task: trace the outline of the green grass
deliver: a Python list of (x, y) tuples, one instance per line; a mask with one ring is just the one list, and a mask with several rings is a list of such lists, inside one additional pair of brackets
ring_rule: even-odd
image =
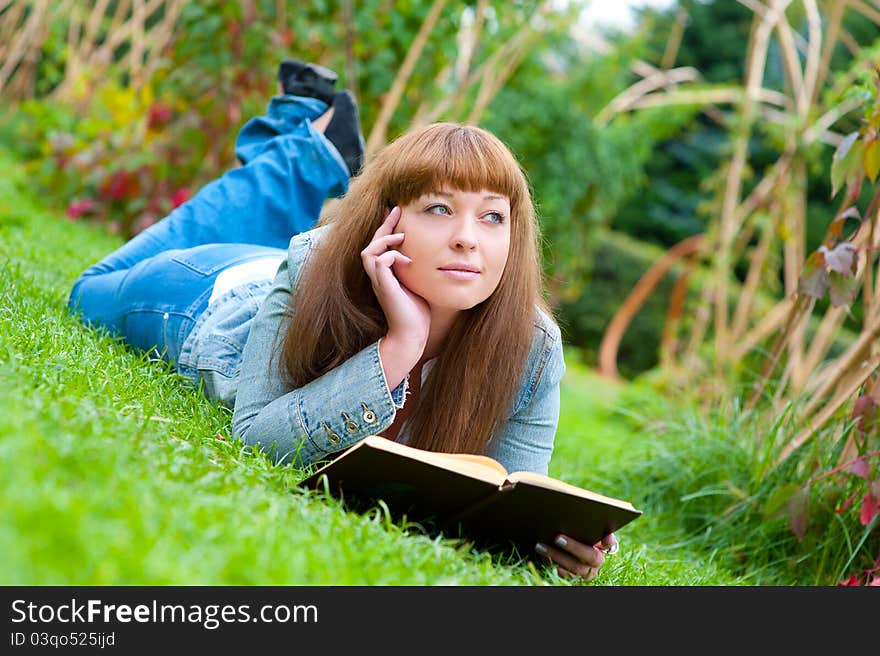
[[(81, 270), (121, 244), (121, 240), (89, 225), (67, 222), (59, 212), (48, 210), (28, 191), (20, 166), (0, 151), (0, 166), (9, 173), (0, 180), (0, 507), (0, 585), (571, 585), (552, 570), (475, 551), (465, 544), (394, 525), (380, 509), (364, 514), (347, 513), (338, 502), (294, 489), (303, 473), (290, 467), (277, 467), (230, 438), (230, 412), (207, 401), (159, 363), (151, 362), (110, 337), (86, 328), (66, 313), (66, 293)], [(646, 515), (617, 533), (622, 545), (591, 585), (710, 585), (797, 584), (811, 580), (787, 558), (754, 564), (731, 557), (737, 539), (731, 531), (708, 540), (705, 533), (719, 506), (699, 503), (749, 462), (747, 454), (730, 440), (706, 439), (706, 427), (684, 427), (673, 439), (637, 412), (663, 405), (649, 388), (603, 381), (571, 355), (562, 388), (562, 412), (551, 474), (602, 493), (631, 500)], [(777, 521), (772, 535), (784, 536), (785, 526)]]

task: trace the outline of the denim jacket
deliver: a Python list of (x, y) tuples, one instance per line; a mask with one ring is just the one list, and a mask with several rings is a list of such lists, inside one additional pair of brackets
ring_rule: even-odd
[[(403, 407), (409, 378), (390, 391), (381, 364), (377, 340), (334, 369), (298, 389), (287, 390), (281, 380), (276, 355), (276, 333), (288, 307), (288, 299), (315, 244), (330, 226), (323, 226), (294, 236), (274, 280), (240, 286), (217, 300), (200, 317), (182, 349), (180, 359), (181, 370), (196, 371), (206, 394), (234, 406), (232, 431), (246, 443), (268, 450), (275, 461), (311, 464), (348, 447), (367, 436), (382, 433), (393, 423), (397, 410)], [(536, 308), (533, 340), (522, 380), (506, 421), (489, 443), (486, 455), (495, 458), (509, 471), (526, 470), (546, 474), (552, 453), (559, 412), (559, 387), (565, 368), (559, 327), (543, 312)], [(397, 439), (406, 443), (408, 435), (406, 422)]]

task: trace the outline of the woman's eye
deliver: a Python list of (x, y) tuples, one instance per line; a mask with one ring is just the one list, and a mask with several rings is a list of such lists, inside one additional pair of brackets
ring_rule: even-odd
[(491, 212), (485, 215), (490, 222), (500, 224), (504, 223), (505, 218), (503, 214), (496, 212)]
[(429, 213), (443, 215), (447, 215), (451, 214), (451, 213), (448, 207), (444, 205), (432, 205), (427, 208), (427, 212)]

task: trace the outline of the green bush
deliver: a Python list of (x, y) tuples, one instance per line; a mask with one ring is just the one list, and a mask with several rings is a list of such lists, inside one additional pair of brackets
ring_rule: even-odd
[[(664, 254), (664, 249), (651, 243), (640, 241), (621, 232), (602, 230), (597, 233), (595, 254), (590, 277), (583, 286), (583, 291), (574, 301), (562, 301), (556, 309), (564, 341), (577, 348), (585, 364), (596, 367), (601, 340), (615, 313), (641, 277)], [(619, 373), (626, 378), (632, 378), (655, 367), (659, 361), (659, 348), (671, 294), (681, 268), (679, 263), (664, 276), (627, 326), (618, 348), (617, 361)], [(839, 330), (829, 351), (828, 357), (837, 357), (853, 342), (860, 323), (851, 316)], [(697, 268), (691, 276), (686, 306), (681, 317), (681, 330), (686, 331), (698, 299), (698, 289), (707, 273)], [(807, 329), (807, 340), (811, 338), (824, 315), (825, 307), (817, 304)], [(768, 293), (755, 300), (759, 310), (768, 311), (776, 301)], [(760, 366), (763, 355), (757, 350), (741, 364), (746, 369)], [(739, 300), (741, 291), (737, 284), (729, 289), (729, 307), (732, 312)]]
[[(580, 349), (586, 364), (595, 365), (602, 336), (615, 313), (640, 278), (662, 253), (662, 249), (614, 231), (601, 231), (597, 236), (597, 245), (590, 278), (581, 295), (572, 302), (562, 302), (557, 309), (564, 340)], [(618, 365), (621, 375), (631, 377), (656, 365), (658, 361), (658, 351), (665, 317), (676, 274), (674, 269), (663, 278), (629, 325), (621, 341), (618, 353)]]

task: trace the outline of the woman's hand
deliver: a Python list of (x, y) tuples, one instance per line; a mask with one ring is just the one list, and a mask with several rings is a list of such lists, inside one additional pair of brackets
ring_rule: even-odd
[(549, 559), (557, 565), (557, 571), (560, 576), (575, 578), (579, 577), (588, 580), (595, 578), (604, 563), (606, 553), (616, 553), (619, 547), (616, 537), (611, 533), (604, 537), (602, 541), (592, 546), (579, 542), (565, 535), (558, 535), (553, 546), (540, 543), (535, 548), (537, 553)]
[(370, 243), (361, 253), (364, 268), (372, 283), (373, 289), (386, 317), (388, 325), (388, 336), (396, 341), (417, 344), (424, 348), (428, 338), (430, 327), (430, 312), (428, 304), (424, 299), (407, 289), (397, 278), (391, 268), (396, 264), (405, 266), (411, 263), (411, 259), (394, 249), (404, 241), (405, 233), (393, 233), (401, 215), (400, 207), (394, 207), (374, 234)]
[(361, 253), (364, 268), (372, 283), (373, 289), (385, 315), (389, 330), (379, 343), (379, 356), (389, 389), (395, 389), (422, 357), (428, 339), (430, 327), (430, 308), (425, 300), (405, 287), (397, 278), (392, 268), (396, 264), (407, 266), (412, 260), (393, 248), (403, 242), (405, 233), (392, 233), (401, 216), (401, 208), (395, 207), (389, 213), (382, 225), (377, 229), (370, 243)]

